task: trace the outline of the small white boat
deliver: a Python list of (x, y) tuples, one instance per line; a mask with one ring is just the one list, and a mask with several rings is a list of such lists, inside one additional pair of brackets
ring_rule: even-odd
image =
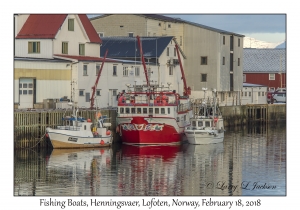
[(77, 108), (75, 113), (75, 111), (73, 108), (73, 116), (69, 116), (63, 117), (63, 126), (58, 126), (54, 129), (49, 127), (46, 128), (46, 135), (50, 140), (54, 149), (60, 148), (84, 148), (105, 147), (110, 146), (112, 142), (112, 134), (108, 127), (111, 126), (111, 123), (105, 123), (105, 117), (101, 116), (100, 112), (96, 113), (96, 119), (93, 123), (90, 119), (85, 120), (85, 119), (77, 116), (78, 110)]
[(191, 125), (185, 128), (185, 134), (190, 144), (211, 144), (223, 142), (224, 136), (224, 131), (225, 133), (221, 112), (217, 109), (216, 105), (215, 96), (212, 104), (208, 106), (204, 100), (199, 108), (199, 113), (192, 118), (191, 119)]

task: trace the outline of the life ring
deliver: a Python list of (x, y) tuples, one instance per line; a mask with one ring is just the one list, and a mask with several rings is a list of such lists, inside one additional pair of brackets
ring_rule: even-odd
[(102, 145), (104, 145), (105, 141), (104, 143), (104, 140), (101, 140), (100, 143)]

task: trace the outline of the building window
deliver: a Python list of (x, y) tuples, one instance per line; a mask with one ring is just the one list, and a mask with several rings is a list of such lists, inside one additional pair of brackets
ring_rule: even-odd
[(117, 66), (115, 64), (113, 67), (113, 76), (117, 76)]
[(96, 91), (96, 95), (99, 96), (101, 96), (101, 89), (97, 89)]
[(275, 80), (275, 74), (269, 74), (269, 80)]
[(207, 56), (201, 56), (201, 65), (207, 65)]
[(158, 23), (158, 26), (161, 26), (161, 23)]
[(173, 66), (169, 66), (169, 75), (173, 75)]
[(117, 90), (113, 90), (112, 94), (113, 96), (117, 96)]
[(104, 37), (104, 33), (103, 32), (99, 32), (101, 33), (98, 33), (99, 37)]
[(238, 47), (240, 47), (240, 38), (238, 38)]
[(258, 92), (258, 96), (260, 96), (260, 92)]
[(262, 92), (262, 96), (264, 96), (264, 92)]
[(134, 33), (133, 32), (129, 32), (128, 35), (129, 37), (133, 37)]
[(249, 97), (251, 97), (251, 92), (249, 92)]
[(223, 61), (222, 64), (225, 65), (225, 57), (223, 57)]
[(240, 66), (240, 58), (238, 58), (238, 66)]
[(207, 82), (207, 74), (201, 74), (201, 82)]
[(79, 96), (84, 96), (84, 90), (79, 90)]
[(168, 24), (168, 28), (171, 28), (171, 24)]
[(247, 96), (247, 92), (245, 92), (245, 96)]
[(96, 77), (99, 73), (101, 65), (100, 64), (96, 64)]
[(123, 76), (128, 76), (128, 67), (126, 66), (127, 67), (123, 67)]
[(180, 36), (180, 46), (182, 46), (182, 36)]
[(241, 96), (243, 96), (243, 92), (241, 92)]
[(74, 31), (74, 19), (68, 19), (68, 31)]
[(225, 45), (225, 36), (223, 36), (223, 45)]
[(28, 42), (28, 53), (40, 53), (40, 42)]
[(68, 42), (62, 42), (62, 54), (68, 54)]
[(79, 44), (79, 55), (85, 55), (85, 44)]
[(87, 64), (83, 65), (83, 76), (87, 76), (88, 75), (87, 72), (87, 65), (85, 65)]
[(29, 83), (28, 86), (28, 88), (33, 88), (33, 84), (31, 83)]
[(167, 56), (169, 56), (169, 47), (167, 47)]
[(22, 90), (19, 90), (19, 95), (22, 95)]
[(246, 82), (246, 74), (243, 74), (243, 82)]
[(174, 48), (174, 56), (176, 56), (176, 48)]
[(135, 76), (140, 76), (140, 68), (139, 67), (135, 67)]
[(23, 88), (27, 88), (27, 83), (23, 83)]

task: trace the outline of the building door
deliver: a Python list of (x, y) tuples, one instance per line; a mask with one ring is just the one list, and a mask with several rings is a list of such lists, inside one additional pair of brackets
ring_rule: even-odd
[(20, 78), (19, 83), (19, 107), (20, 109), (25, 108), (33, 108), (33, 96), (34, 91), (33, 78)]
[(115, 89), (110, 89), (109, 92), (109, 102), (108, 106), (116, 107), (117, 105), (117, 90)]

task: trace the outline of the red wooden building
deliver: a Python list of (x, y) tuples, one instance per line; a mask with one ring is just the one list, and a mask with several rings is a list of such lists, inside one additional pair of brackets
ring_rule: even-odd
[(244, 48), (244, 59), (243, 78), (243, 82), (246, 83), (258, 84), (267, 86), (269, 90), (274, 90), (281, 87), (286, 89), (286, 49), (277, 48), (273, 49), (264, 49)]

